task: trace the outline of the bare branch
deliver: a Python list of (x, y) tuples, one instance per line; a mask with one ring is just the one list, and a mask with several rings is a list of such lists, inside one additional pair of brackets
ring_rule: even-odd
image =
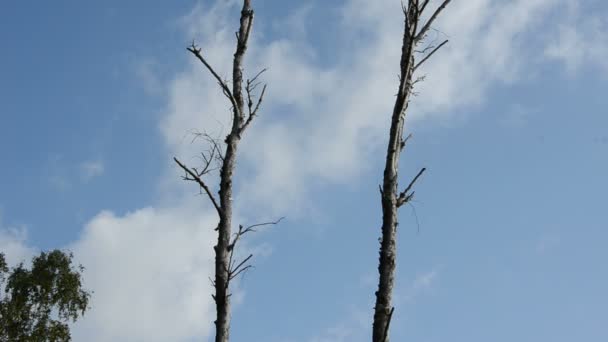
[(409, 184), (404, 191), (400, 193), (399, 197), (397, 199), (397, 207), (399, 207), (406, 203), (413, 198), (414, 192), (409, 193), (414, 184), (418, 179), (426, 170), (426, 168), (422, 168)]
[[(451, 1), (452, 0), (444, 0), (443, 2), (436, 10), (427, 22), (416, 35), (414, 39), (415, 42), (418, 42), (423, 39), (424, 36), (438, 16), (443, 10)], [(423, 6), (426, 7), (426, 4)]]
[(251, 80), (249, 80), (250, 83), (254, 83), (259, 77), (262, 74), (268, 70), (269, 69), (265, 68), (263, 69), (256, 74)]
[(249, 265), (243, 266), (254, 256), (251, 253), (248, 257), (243, 260), (235, 267), (231, 267), (231, 268), (228, 273), (229, 273), (229, 280), (231, 280), (235, 278), (239, 274), (245, 270), (250, 268), (253, 266)]
[(239, 131), (239, 135), (243, 133), (256, 115), (263, 100), (267, 86), (268, 85), (264, 84), (262, 91), (254, 107), (253, 95), (252, 93), (255, 89), (260, 83), (256, 81), (261, 74), (268, 70), (266, 68), (257, 73), (252, 79), (248, 79), (245, 87), (247, 95), (248, 117), (246, 121), (242, 125)]
[(422, 14), (424, 11), (426, 7), (430, 1), (431, 0), (424, 0), (424, 2), (423, 3), (419, 9), (419, 14)]
[(429, 51), (430, 51), (436, 47), (435, 45), (432, 45), (434, 42), (427, 46), (422, 50), (415, 50), (416, 53), (425, 54)]
[[(198, 175), (183, 164), (174, 156), (174, 160), (187, 174), (184, 178), (184, 180), (189, 180), (194, 181), (200, 185), (204, 189), (215, 208), (221, 217), (222, 211), (215, 198), (212, 194), (208, 186), (204, 182)], [(191, 177), (192, 178), (188, 178), (188, 174)]]
[(448, 40), (446, 40), (436, 47), (427, 55), (418, 63), (414, 66), (413, 71), (414, 71), (425, 62), (437, 51), (446, 44), (448, 43)]
[(273, 221), (255, 224), (249, 226), (242, 232), (245, 233), (249, 231), (256, 231), (251, 228), (253, 228), (263, 226), (272, 225), (276, 225), (282, 221), (285, 217), (282, 217), (275, 221)]
[(240, 238), (240, 237), (249, 232), (257, 232), (254, 228), (262, 226), (272, 225), (276, 225), (281, 222), (284, 218), (285, 217), (282, 217), (275, 221), (254, 224), (247, 227), (243, 227), (243, 225), (239, 225), (239, 229), (237, 233), (235, 233), (235, 236), (232, 243), (228, 246), (228, 250), (232, 251)]
[(400, 146), (400, 147), (402, 151), (405, 146), (407, 142), (412, 136), (411, 132), (406, 138), (402, 140)]
[[(207, 151), (208, 156), (201, 152), (201, 157), (205, 163), (211, 163), (213, 160), (215, 158), (219, 165), (222, 165), (224, 160), (224, 152), (219, 142), (220, 140), (219, 138), (215, 138), (207, 133), (202, 133), (192, 129), (190, 133), (194, 135), (192, 142), (194, 142), (197, 138), (201, 138), (211, 145), (211, 149)], [(216, 167), (207, 171), (210, 172), (219, 169), (219, 167)]]
[(230, 280), (234, 279), (235, 278), (240, 274), (254, 267), (251, 265), (247, 265), (235, 273), (231, 275)]
[(191, 52), (196, 58), (200, 60), (211, 73), (215, 78), (218, 82), (225, 96), (230, 100), (233, 107), (238, 111), (239, 107), (232, 93), (226, 83), (217, 73), (201, 54), (202, 49), (197, 47), (193, 41), (191, 46), (186, 49)]

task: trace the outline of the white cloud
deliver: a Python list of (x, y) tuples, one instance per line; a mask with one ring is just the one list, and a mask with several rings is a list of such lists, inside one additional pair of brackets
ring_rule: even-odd
[(605, 36), (608, 29), (608, 21), (605, 19), (608, 12), (602, 13), (597, 11), (591, 15), (587, 13), (583, 13), (577, 2), (569, 4), (567, 14), (567, 21), (560, 25), (555, 36), (545, 50), (545, 54), (548, 58), (557, 60), (561, 62), (565, 65), (567, 72), (573, 75), (583, 68), (598, 68), (608, 74), (608, 41)]
[(102, 175), (104, 171), (104, 163), (100, 160), (89, 160), (91, 161), (86, 161), (80, 164), (80, 173), (82, 181), (86, 182), (94, 178)]
[[(270, 87), (259, 118), (245, 136), (242, 144), (239, 170), (248, 169), (248, 175), (237, 196), (245, 207), (255, 204), (257, 212), (261, 208), (273, 213), (292, 213), (293, 208), (309, 208), (308, 189), (316, 184), (349, 182), (368, 171), (370, 165), (366, 162), (373, 153), (382, 150), (394, 98), (402, 29), (402, 16), (399, 2), (391, 0), (375, 1), (347, 0), (341, 10), (342, 21), (338, 28), (339, 38), (335, 45), (335, 56), (329, 65), (318, 63), (314, 42), (305, 35), (296, 33), (290, 40), (259, 39), (255, 31), (247, 60), (250, 75), (264, 67), (270, 68), (264, 76)], [(417, 90), (421, 93), (414, 101), (410, 111), (410, 124), (423, 119), (450, 120), (462, 109), (478, 106), (483, 103), (488, 90), (497, 85), (514, 82), (524, 77), (534, 64), (533, 53), (524, 47), (531, 42), (531, 34), (546, 22), (546, 17), (560, 2), (549, 0), (521, 0), (509, 2), (493, 0), (472, 0), (450, 4), (435, 26), (449, 36), (451, 42), (421, 69), (428, 77)], [(229, 114), (227, 104), (214, 81), (193, 58), (189, 68), (173, 80), (167, 115), (161, 125), (167, 141), (180, 156), (195, 156), (197, 147), (184, 142), (184, 133), (193, 128), (215, 133), (227, 130)], [(229, 75), (231, 55), (234, 43), (232, 31), (220, 29), (234, 26), (228, 13), (238, 8), (221, 2), (208, 11), (196, 10), (182, 22), (192, 37), (196, 37), (205, 54), (222, 75)], [(306, 7), (304, 12), (308, 16), (313, 9)], [(437, 33), (437, 39), (443, 39), (443, 34)], [(352, 41), (360, 42), (354, 47)]]
[(145, 208), (120, 216), (107, 212), (101, 212), (87, 224), (80, 238), (69, 247), (74, 253), (77, 262), (86, 266), (84, 278), (86, 288), (94, 291), (91, 301), (91, 309), (75, 327), (73, 333), (75, 340), (100, 341), (186, 341), (192, 338), (207, 336), (212, 328), (213, 310), (209, 277), (213, 275), (213, 253), (212, 246), (216, 221), (213, 213), (207, 214), (189, 205), (184, 205), (173, 208)]
[(0, 219), (0, 252), (4, 253), (6, 261), (9, 266), (15, 266), (22, 262), (26, 265), (29, 265), (31, 258), (36, 254), (36, 249), (27, 245), (27, 230), (24, 226), (14, 227), (3, 227)]
[[(216, 224), (215, 213), (202, 211), (187, 202), (171, 208), (145, 208), (120, 216), (104, 211), (93, 218), (85, 227), (79, 238), (66, 248), (74, 253), (74, 262), (86, 266), (83, 277), (85, 289), (93, 291), (91, 308), (79, 322), (73, 325), (72, 334), (75, 341), (187, 341), (208, 336), (212, 327), (214, 312), (209, 277), (213, 275), (213, 256), (214, 228)], [(22, 261), (27, 265), (38, 250), (27, 245), (27, 230), (23, 227), (4, 227), (0, 226), (0, 251), (5, 254), (8, 264), (14, 266)], [(242, 295), (237, 287), (235, 291), (236, 302), (242, 301)]]
[[(238, 205), (253, 212), (287, 215), (310, 204), (306, 196), (311, 185), (352, 181), (367, 171), (369, 156), (382, 149), (396, 87), (402, 20), (398, 0), (373, 1), (349, 0), (341, 10), (342, 20), (333, 61), (325, 66), (318, 63), (314, 42), (300, 32), (293, 39), (261, 40), (255, 31), (247, 60), (249, 76), (263, 67), (271, 67), (263, 77), (269, 84), (268, 94), (258, 119), (244, 137), (237, 171), (239, 192), (235, 196)], [(124, 215), (102, 212), (87, 224), (80, 238), (70, 245), (78, 261), (87, 267), (84, 278), (87, 286), (94, 291), (91, 310), (74, 329), (75, 340), (100, 341), (183, 341), (208, 336), (212, 328), (213, 312), (208, 278), (212, 273), (212, 246), (215, 235), (212, 229), (216, 220), (211, 212), (191, 207), (180, 190), (175, 203), (141, 209)], [(424, 67), (428, 77), (418, 90), (421, 94), (416, 98), (409, 115), (413, 121), (431, 118), (443, 121), (453, 118), (457, 110), (479, 105), (493, 86), (518, 80), (526, 74), (531, 53), (526, 48), (531, 32), (544, 22), (544, 15), (562, 1), (540, 0), (471, 0), (453, 2), (436, 25), (450, 36), (451, 43)], [(159, 125), (169, 152), (189, 162), (202, 149), (199, 143), (191, 144), (186, 132), (197, 129), (220, 137), (229, 127), (229, 108), (216, 83), (196, 60), (190, 58), (187, 67), (168, 84), (168, 101), (165, 114)], [(221, 75), (229, 75), (239, 1), (219, 1), (210, 8), (197, 7), (178, 23), (187, 33), (186, 39), (196, 38), (205, 55)], [(432, 271), (417, 278), (406, 291), (405, 299), (430, 287), (438, 276)], [(338, 326), (316, 341), (348, 339), (350, 327)], [(11, 241), (12, 255), (26, 255), (23, 237), (0, 237), (0, 241)], [(172, 166), (161, 181), (173, 184), (179, 181), (176, 169)], [(93, 176), (103, 173), (103, 166), (93, 164), (89, 171)], [(353, 48), (353, 41), (361, 43)]]

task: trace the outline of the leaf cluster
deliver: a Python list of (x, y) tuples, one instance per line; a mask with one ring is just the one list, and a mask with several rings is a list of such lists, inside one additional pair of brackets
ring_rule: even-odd
[(7, 265), (4, 255), (0, 252), (0, 290), (0, 316), (0, 342), (8, 341), (39, 342), (43, 341), (56, 342), (65, 342), (71, 340), (68, 323), (76, 321), (88, 308), (90, 294), (82, 288), (81, 272), (85, 269), (81, 266), (75, 267), (72, 262), (72, 254), (57, 250), (49, 252), (43, 252), (32, 260), (31, 269), (27, 269), (22, 263), (11, 269)]

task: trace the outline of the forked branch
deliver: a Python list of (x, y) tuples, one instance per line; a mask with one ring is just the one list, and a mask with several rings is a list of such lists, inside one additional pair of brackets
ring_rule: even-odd
[(253, 254), (251, 254), (243, 260), (237, 265), (232, 264), (232, 254), (230, 258), (231, 260), (231, 266), (229, 271), (228, 272), (228, 276), (229, 281), (233, 280), (235, 278), (241, 273), (253, 267), (253, 266), (249, 264), (245, 264), (253, 257)]
[(237, 233), (233, 234), (235, 235), (232, 241), (228, 247), (228, 251), (230, 252), (229, 261), (230, 268), (228, 274), (229, 272), (229, 280), (233, 279), (239, 274), (252, 267), (251, 265), (245, 265), (246, 262), (251, 259), (253, 255), (251, 254), (244, 260), (242, 262), (235, 266), (235, 262), (233, 262), (234, 257), (234, 253), (236, 245), (242, 236), (250, 232), (254, 232), (258, 231), (255, 228), (263, 226), (276, 225), (282, 221), (285, 217), (282, 217), (275, 221), (274, 221), (255, 224), (245, 227), (243, 225), (239, 225), (239, 229)]
[(400, 193), (398, 198), (397, 199), (397, 207), (399, 207), (408, 202), (413, 198), (415, 192), (410, 190), (413, 188), (414, 184), (418, 179), (426, 170), (426, 168), (422, 168), (405, 189), (405, 190)]
[(243, 124), (240, 129), (240, 133), (244, 132), (251, 122), (255, 116), (256, 116), (264, 97), (266, 90), (267, 86), (268, 85), (264, 84), (261, 92), (255, 104), (253, 98), (254, 98), (253, 91), (259, 86), (260, 82), (257, 82), (258, 77), (267, 70), (266, 68), (262, 70), (251, 79), (247, 79), (245, 88), (247, 96), (248, 117)]

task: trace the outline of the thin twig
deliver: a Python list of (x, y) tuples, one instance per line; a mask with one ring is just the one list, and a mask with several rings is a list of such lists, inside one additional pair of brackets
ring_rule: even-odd
[(252, 228), (263, 226), (270, 225), (276, 225), (281, 222), (284, 218), (285, 217), (282, 217), (278, 219), (279, 220), (268, 222), (260, 223), (248, 226), (246, 228), (241, 225), (239, 225), (239, 231), (236, 233), (232, 243), (228, 246), (228, 249), (232, 251), (240, 238), (240, 237), (249, 232), (256, 232), (256, 230)]
[(202, 49), (197, 47), (193, 41), (191, 46), (186, 49), (191, 52), (196, 58), (200, 60), (211, 73), (215, 78), (218, 82), (223, 91), (224, 95), (230, 100), (234, 110), (239, 111), (239, 107), (232, 93), (226, 83), (217, 73), (201, 54)]
[(247, 227), (246, 227), (243, 233), (247, 232), (248, 231), (254, 231), (252, 228), (263, 226), (272, 225), (276, 225), (282, 221), (285, 217), (282, 217), (275, 221), (265, 222), (251, 225)]
[[(243, 271), (252, 267), (251, 265), (247, 265), (244, 267), (242, 266), (246, 264), (247, 260), (248, 261), (254, 256), (251, 253), (248, 257), (243, 260), (235, 267), (231, 267), (231, 268), (228, 273), (229, 273), (229, 280), (231, 280), (235, 278), (239, 274)], [(242, 269), (240, 268), (243, 267)]]
[(242, 134), (250, 124), (255, 116), (256, 116), (260, 106), (263, 100), (267, 86), (266, 83), (263, 87), (262, 91), (255, 106), (252, 111), (253, 102), (250, 95), (252, 88), (247, 87), (248, 102), (249, 114), (248, 118), (247, 119), (243, 124), (240, 129), (240, 134)]
[(414, 184), (417, 180), (426, 170), (426, 168), (422, 168), (409, 184), (403, 192), (401, 192), (397, 200), (397, 207), (399, 207), (408, 202), (413, 197), (414, 193), (414, 192), (409, 193)]
[(431, 0), (425, 0), (419, 10), (419, 12), (421, 15), (424, 11), (426, 7), (430, 1)]
[(437, 51), (443, 46), (448, 43), (449, 40), (446, 40), (436, 47), (427, 55), (418, 63), (414, 66), (413, 71), (414, 71), (425, 62)]
[(204, 182), (198, 175), (183, 164), (174, 156), (174, 161), (189, 175), (193, 178), (184, 177), (184, 180), (191, 180), (196, 182), (204, 189), (215, 208), (221, 217), (222, 211), (215, 198), (212, 194), (208, 186)]
[(406, 138), (401, 141), (400, 148), (402, 150), (404, 149), (408, 141), (412, 136), (411, 132)]
[(444, 8), (449, 4), (451, 0), (444, 0), (444, 1), (436, 10), (427, 22), (416, 35), (414, 39), (414, 42), (419, 42), (424, 36), (429, 29), (432, 24)]
[(246, 266), (238, 271), (239, 272), (234, 273), (230, 278), (230, 280), (234, 279), (235, 278), (240, 274), (254, 267), (253, 265), (248, 265)]

